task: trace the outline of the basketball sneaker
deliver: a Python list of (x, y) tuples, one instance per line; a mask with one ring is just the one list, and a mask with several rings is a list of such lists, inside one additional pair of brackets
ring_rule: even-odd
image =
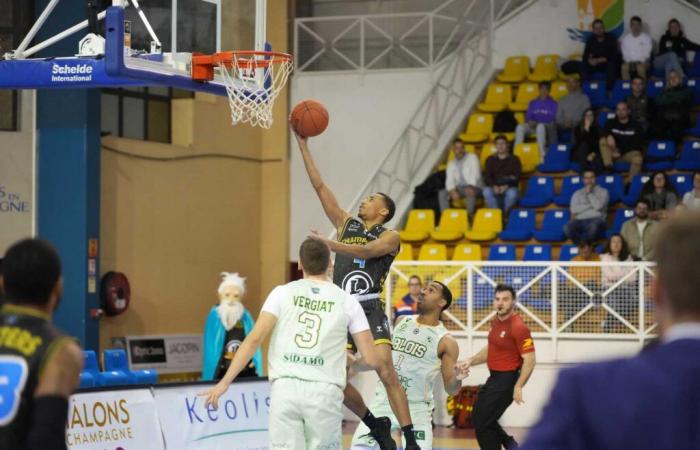
[(369, 434), (378, 444), (381, 450), (396, 450), (397, 448), (396, 444), (391, 435), (391, 420), (387, 417), (377, 417), (377, 426), (370, 430)]

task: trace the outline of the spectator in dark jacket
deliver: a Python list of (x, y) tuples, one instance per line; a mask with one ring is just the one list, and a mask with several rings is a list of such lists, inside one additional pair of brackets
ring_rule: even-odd
[(656, 171), (650, 178), (643, 187), (639, 198), (645, 200), (649, 206), (649, 217), (653, 220), (659, 220), (668, 218), (678, 203), (678, 195), (676, 190), (665, 173), (661, 171)]
[(690, 113), (693, 103), (693, 95), (691, 91), (683, 86), (680, 74), (674, 71), (670, 71), (667, 79), (666, 86), (663, 92), (656, 97), (654, 103), (654, 119), (652, 127), (652, 135), (658, 139), (666, 139), (678, 141), (683, 137), (685, 131), (690, 125)]
[(601, 135), (601, 131), (595, 119), (594, 110), (590, 108), (585, 110), (582, 119), (579, 124), (574, 130), (573, 137), (572, 161), (581, 166), (581, 171), (592, 170), (597, 174), (601, 173), (603, 166), (602, 160), (600, 152), (599, 142)]
[(509, 151), (507, 140), (504, 135), (500, 135), (495, 138), (496, 153), (490, 156), (486, 161), (484, 180), (486, 186), (483, 191), (484, 200), (488, 208), (501, 208), (504, 213), (504, 217), (506, 217), (511, 208), (517, 203), (519, 192), (519, 181), (522, 170), (522, 166), (520, 160)]
[(626, 101), (630, 109), (630, 114), (632, 119), (641, 125), (642, 128), (645, 133), (648, 131), (651, 108), (651, 102), (645, 91), (645, 82), (641, 77), (637, 76), (631, 80), (631, 93), (627, 96)]
[(671, 71), (675, 71), (682, 77), (684, 77), (682, 66), (686, 59), (686, 55), (687, 51), (696, 51), (700, 50), (700, 45), (692, 42), (685, 37), (680, 22), (674, 18), (668, 22), (667, 30), (660, 40), (659, 47), (659, 53), (654, 59), (654, 67), (659, 70), (664, 69), (666, 78)]
[(606, 32), (602, 20), (596, 19), (592, 25), (593, 35), (588, 40), (585, 45), (582, 62), (582, 76), (584, 80), (591, 80), (593, 72), (604, 72), (606, 76), (607, 89), (611, 89), (617, 76), (618, 54), (618, 49), (617, 40), (610, 34)]

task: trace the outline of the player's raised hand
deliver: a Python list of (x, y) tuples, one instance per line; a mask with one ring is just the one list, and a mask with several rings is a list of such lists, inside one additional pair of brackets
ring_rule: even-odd
[(198, 396), (206, 397), (204, 401), (205, 408), (211, 405), (215, 410), (218, 409), (218, 399), (224, 394), (225, 394), (228, 388), (228, 383), (224, 383), (218, 382), (214, 387), (209, 390), (199, 393)]
[(300, 148), (307, 145), (308, 137), (305, 137), (301, 136), (297, 133), (293, 123), (291, 113), (288, 118), (288, 120), (291, 126), (291, 128), (296, 139), (298, 144), (299, 144)]

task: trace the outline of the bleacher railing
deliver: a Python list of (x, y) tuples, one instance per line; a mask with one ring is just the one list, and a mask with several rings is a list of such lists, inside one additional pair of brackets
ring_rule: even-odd
[(471, 343), (474, 338), (486, 337), (495, 313), (493, 306), (494, 288), (499, 283), (511, 285), (517, 291), (517, 310), (533, 333), (533, 337), (551, 340), (553, 351), (552, 360), (557, 361), (557, 341), (567, 339), (636, 341), (641, 345), (655, 336), (656, 326), (651, 298), (652, 281), (655, 276), (655, 266), (650, 263), (636, 262), (614, 263), (600, 262), (447, 262), (403, 261), (394, 263), (385, 284), (387, 316), (391, 317), (391, 308), (396, 301), (408, 293), (408, 278), (417, 274), (425, 284), (428, 280), (437, 280), (447, 285), (453, 294), (454, 299), (450, 310), (444, 313), (446, 326), (457, 336), (466, 337)]

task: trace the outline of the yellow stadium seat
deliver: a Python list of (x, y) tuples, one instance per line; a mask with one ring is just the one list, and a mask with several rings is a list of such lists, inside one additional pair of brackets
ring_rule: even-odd
[(429, 237), (431, 232), (435, 229), (435, 222), (434, 211), (431, 209), (414, 209), (410, 211), (404, 230), (399, 231), (401, 242), (420, 242), (425, 240)]
[(480, 162), (482, 170), (482, 171), (485, 169), (486, 161), (488, 157), (496, 153), (496, 148), (494, 143), (487, 143), (482, 146), (480, 157)]
[(534, 172), (537, 166), (541, 161), (541, 153), (538, 144), (534, 143), (522, 143), (516, 145), (514, 149), (514, 154), (520, 158), (523, 172)]
[(559, 101), (561, 97), (562, 97), (568, 94), (568, 88), (565, 81), (556, 81), (552, 83), (550, 95), (554, 100)]
[(529, 81), (537, 82), (546, 81), (552, 81), (558, 76), (558, 62), (559, 56), (557, 55), (551, 54), (549, 55), (542, 55), (538, 57), (532, 72), (528, 77)]
[(409, 261), (413, 260), (413, 248), (411, 244), (401, 242), (400, 249), (394, 261)]
[(523, 112), (515, 112), (514, 115), (517, 123), (520, 124), (525, 122), (525, 113)]
[(537, 84), (533, 83), (522, 83), (519, 87), (516, 96), (515, 102), (509, 104), (508, 108), (512, 111), (517, 112), (522, 112), (526, 111), (528, 106), (529, 102), (535, 98), (539, 95), (539, 90)]
[(447, 250), (445, 244), (423, 244), (420, 249), (419, 256), (419, 261), (443, 261), (447, 260)]
[(502, 84), (493, 84), (488, 87), (486, 96), (483, 103), (478, 104), (477, 109), (483, 112), (499, 112), (505, 110), (512, 100), (512, 93), (510, 85)]
[(468, 124), (464, 134), (460, 134), (460, 138), (467, 143), (479, 143), (488, 140), (493, 126), (493, 116), (490, 114), (482, 114), (476, 113), (469, 116)]
[(477, 211), (472, 229), (472, 230), (465, 233), (466, 238), (472, 241), (485, 241), (494, 240), (499, 232), (502, 231), (502, 213), (500, 209), (494, 209), (482, 208)]
[(460, 244), (455, 247), (452, 259), (454, 261), (478, 261), (482, 260), (481, 250), (481, 246), (477, 244)]
[(444, 242), (458, 240), (463, 237), (468, 228), (467, 215), (466, 211), (463, 209), (446, 209), (441, 213), (440, 225), (430, 234), (433, 240)]
[(527, 76), (529, 75), (530, 65), (529, 57), (521, 55), (519, 56), (512, 56), (507, 58), (505, 63), (503, 72), (496, 77), (498, 81), (506, 83), (518, 83), (524, 81)]

